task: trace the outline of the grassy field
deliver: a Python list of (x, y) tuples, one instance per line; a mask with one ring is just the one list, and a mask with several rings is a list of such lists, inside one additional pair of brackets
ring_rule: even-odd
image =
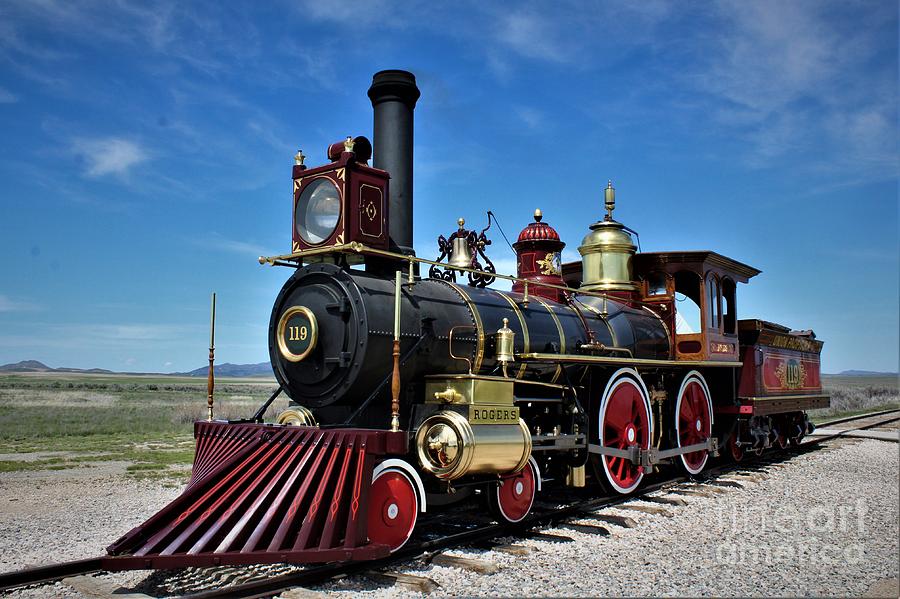
[(843, 416), (848, 416), (870, 411), (900, 407), (900, 384), (897, 377), (889, 376), (851, 376), (823, 375), (822, 380), (824, 392), (831, 396), (831, 408), (810, 411), (810, 416), (814, 422), (818, 422)]
[[(206, 383), (204, 379), (181, 377), (41, 373), (0, 375), (0, 472), (63, 469), (96, 465), (111, 461), (127, 462), (130, 476), (171, 478), (175, 483), (184, 480), (193, 455), (192, 422), (206, 416)], [(826, 377), (822, 378), (826, 392), (832, 396), (832, 408), (816, 411), (810, 415), (817, 421), (865, 411), (898, 406), (898, 380), (893, 377)], [(216, 418), (248, 418), (277, 387), (272, 379), (218, 379), (216, 386)], [(275, 402), (265, 416), (270, 422), (287, 403), (283, 396)]]
[[(20, 470), (63, 469), (114, 461), (130, 462), (128, 472), (137, 477), (159, 476), (181, 478), (185, 476), (184, 465), (190, 464), (193, 455), (192, 422), (206, 416), (206, 380), (197, 378), (149, 376), (61, 374), (29, 374), (0, 375), (0, 455), (0, 473)], [(251, 416), (278, 386), (272, 379), (217, 379), (215, 417), (240, 418)], [(270, 419), (285, 405), (286, 399), (279, 398), (265, 416)]]

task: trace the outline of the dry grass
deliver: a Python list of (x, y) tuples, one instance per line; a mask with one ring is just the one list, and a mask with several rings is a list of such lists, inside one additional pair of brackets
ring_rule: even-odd
[[(41, 468), (66, 468), (99, 460), (124, 459), (137, 465), (130, 472), (147, 475), (190, 463), (192, 454), (192, 422), (206, 417), (206, 387), (204, 379), (120, 376), (66, 375), (0, 375), (0, 454), (20, 454), (23, 459), (0, 462), (0, 471)], [(831, 408), (811, 412), (813, 419), (821, 420), (845, 414), (900, 406), (897, 378), (891, 377), (843, 377), (825, 376), (823, 380), (826, 393), (831, 395)], [(277, 387), (272, 380), (239, 380), (219, 379), (216, 384), (216, 418), (235, 419), (250, 417)], [(287, 400), (281, 396), (266, 413), (265, 420), (272, 421), (277, 413), (286, 407)], [(28, 458), (35, 452), (51, 452), (37, 460)]]
[[(180, 379), (170, 380), (155, 378), (52, 374), (47, 376), (23, 375), (0, 376), (0, 454), (21, 455), (23, 459), (7, 459), (0, 463), (0, 471), (81, 467), (103, 460), (128, 460), (136, 467), (128, 469), (136, 476), (171, 472), (181, 477), (185, 470), (177, 468), (191, 462), (193, 452), (192, 423), (207, 416), (205, 379)], [(215, 418), (234, 419), (249, 418), (277, 387), (273, 380), (219, 380), (216, 385)], [(271, 420), (286, 406), (286, 400), (280, 397), (267, 412), (266, 417)], [(35, 452), (50, 452), (40, 460), (28, 459)]]
[(884, 376), (826, 376), (822, 378), (824, 392), (831, 396), (831, 406), (826, 409), (810, 411), (810, 416), (815, 420), (870, 411), (900, 407), (900, 384), (896, 377)]

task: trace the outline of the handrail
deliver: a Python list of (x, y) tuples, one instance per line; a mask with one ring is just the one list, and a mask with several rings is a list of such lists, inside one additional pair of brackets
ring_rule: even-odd
[(585, 363), (619, 365), (650, 366), (665, 366), (669, 367), (680, 366), (725, 367), (737, 368), (742, 366), (743, 362), (721, 361), (714, 361), (662, 360), (639, 358), (624, 358), (608, 356), (599, 356), (572, 354), (533, 353), (520, 353), (515, 355), (517, 360), (525, 361), (571, 363)]
[[(357, 242), (336, 245), (325, 248), (318, 248), (300, 251), (289, 254), (268, 257), (258, 256), (258, 262), (262, 265), (299, 267), (303, 258), (325, 255), (331, 253), (351, 253), (389, 258), (406, 262), (448, 267), (445, 263), (389, 251), (372, 248)], [(585, 295), (608, 299), (612, 297), (608, 293), (600, 291), (577, 289), (557, 284), (531, 281), (520, 277), (489, 272), (469, 267), (451, 266), (452, 270), (486, 276), (491, 276), (496, 278), (538, 287), (557, 289), (570, 294)], [(646, 302), (642, 300), (633, 299), (628, 300), (636, 304), (649, 306), (658, 305), (654, 302)]]

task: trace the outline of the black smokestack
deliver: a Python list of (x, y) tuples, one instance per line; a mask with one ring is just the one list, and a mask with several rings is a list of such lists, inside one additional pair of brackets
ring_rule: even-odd
[(413, 112), (420, 93), (412, 73), (401, 70), (384, 70), (375, 74), (368, 94), (374, 109), (374, 167), (388, 171), (390, 175), (389, 220), (389, 234), (397, 249), (406, 254), (413, 254)]

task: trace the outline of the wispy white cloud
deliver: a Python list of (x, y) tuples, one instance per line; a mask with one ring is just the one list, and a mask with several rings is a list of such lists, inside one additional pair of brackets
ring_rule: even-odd
[(515, 114), (530, 130), (535, 131), (542, 129), (545, 122), (545, 115), (540, 111), (531, 107), (519, 106), (513, 109)]
[(396, 27), (405, 22), (403, 7), (398, 3), (387, 0), (343, 0), (339, 2), (323, 2), (319, 0), (301, 0), (295, 5), (300, 13), (306, 17), (322, 21), (332, 21), (346, 26), (355, 27), (374, 25), (385, 25)]
[[(48, 348), (47, 338), (53, 337), (52, 345), (56, 350), (65, 349), (79, 352), (88, 349), (133, 349), (136, 343), (144, 343), (156, 347), (169, 347), (176, 348), (186, 340), (202, 334), (206, 329), (206, 325), (175, 325), (147, 323), (137, 324), (133, 323), (125, 324), (91, 323), (61, 325), (57, 323), (36, 322), (28, 324), (30, 334), (8, 334), (0, 335), (0, 348)], [(52, 331), (52, 335), (44, 334)]]
[(9, 312), (18, 312), (33, 311), (38, 309), (37, 305), (32, 303), (14, 300), (7, 296), (0, 294), (0, 313)]
[(213, 232), (197, 238), (192, 238), (191, 242), (196, 245), (209, 249), (213, 249), (233, 253), (245, 255), (250, 255), (254, 257), (275, 255), (279, 252), (273, 252), (260, 245), (248, 241), (240, 240), (230, 239), (216, 232)]
[(745, 158), (751, 166), (767, 166), (784, 157), (806, 154), (809, 166), (858, 175), (877, 178), (897, 173), (896, 127), (897, 113), (896, 73), (883, 79), (869, 75), (864, 86), (858, 78), (864, 73), (872, 73), (871, 66), (881, 48), (869, 28), (860, 23), (850, 24), (830, 12), (828, 3), (760, 1), (756, 2), (730, 2), (720, 5), (716, 16), (720, 26), (709, 40), (706, 62), (688, 78), (698, 92), (712, 95), (715, 108), (709, 112), (715, 121), (749, 144)]
[(568, 62), (571, 54), (567, 51), (564, 41), (553, 26), (555, 22), (536, 10), (521, 9), (500, 15), (498, 20), (497, 39), (515, 52), (526, 57), (559, 62)]
[[(138, 48), (146, 55), (173, 59), (181, 66), (188, 66), (206, 74), (218, 74), (259, 56), (259, 38), (254, 23), (243, 15), (239, 7), (224, 7), (212, 12), (192, 5), (171, 0), (141, 0), (89, 1), (73, 3), (62, 0), (13, 1), (0, 8), (0, 59), (4, 56), (29, 76), (36, 79), (48, 76), (49, 70), (35, 65), (35, 61), (44, 63), (77, 56), (82, 47), (114, 44), (124, 48)], [(79, 44), (74, 51), (59, 51), (58, 44), (35, 41), (34, 31), (51, 32), (54, 39), (77, 40)]]
[(98, 177), (106, 175), (125, 175), (131, 167), (148, 159), (148, 153), (134, 141), (119, 137), (107, 137), (90, 139), (84, 138), (75, 139), (72, 144), (73, 151), (86, 162), (85, 174), (90, 177)]
[(15, 103), (19, 101), (18, 97), (4, 88), (0, 87), (0, 104)]

